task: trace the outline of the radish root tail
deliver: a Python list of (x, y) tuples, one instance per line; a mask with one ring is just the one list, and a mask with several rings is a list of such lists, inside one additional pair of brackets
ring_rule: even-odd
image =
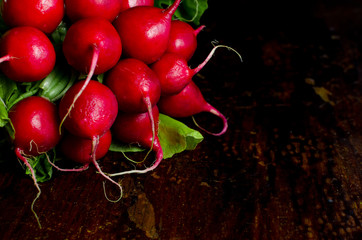
[(196, 36), (207, 26), (204, 25), (199, 26), (197, 29), (194, 30), (194, 35)]
[(168, 7), (168, 8), (164, 10), (165, 16), (167, 18), (171, 18), (175, 12), (179, 5), (181, 1), (182, 0), (175, 0), (173, 4)]
[(149, 97), (145, 97), (144, 100), (145, 104), (147, 105), (147, 109), (149, 116), (151, 124), (152, 135), (152, 139), (151, 146), (149, 150), (144, 158), (141, 162), (144, 162), (150, 153), (152, 152), (155, 139), (156, 135), (156, 128), (154, 119), (152, 111), (152, 104)]
[(65, 120), (70, 114), (71, 111), (75, 104), (75, 103), (84, 91), (91, 79), (94, 73), (95, 69), (97, 65), (98, 60), (100, 51), (98, 47), (94, 44), (93, 46), (92, 44), (93, 49), (93, 53), (91, 63), (90, 69), (83, 85), (79, 92), (75, 95), (74, 99), (67, 112), (61, 121), (59, 128), (59, 132), (61, 133), (61, 128)]
[(87, 170), (89, 168), (89, 164), (86, 164), (79, 168), (69, 169), (64, 169), (59, 167), (52, 162), (49, 157), (48, 154), (45, 153), (45, 154), (50, 165), (54, 166), (53, 167), (59, 171), (70, 172), (79, 172)]
[(119, 198), (115, 200), (109, 199), (109, 198), (106, 193), (104, 182), (103, 184), (104, 194), (106, 199), (111, 202), (116, 203), (120, 201), (122, 199), (123, 195), (123, 190), (121, 185), (112, 179), (103, 172), (100, 167), (96, 160), (96, 150), (99, 143), (99, 136), (94, 136), (92, 139), (92, 161), (98, 172), (105, 178), (117, 186), (120, 190), (120, 194)]
[(6, 55), (0, 58), (0, 63), (7, 61), (8, 61), (12, 58), (11, 57), (10, 55)]
[(238, 56), (240, 58), (241, 62), (243, 62), (242, 58), (239, 52), (238, 52), (234, 49), (228, 46), (224, 45), (214, 45), (214, 42), (213, 43), (211, 43), (215, 46), (213, 48), (208, 55), (204, 61), (199, 65), (196, 68), (192, 69), (193, 75), (194, 75), (200, 71), (209, 61), (212, 57), (217, 49), (220, 48), (226, 48), (231, 51), (235, 52)]
[(223, 134), (227, 131), (228, 125), (228, 123), (226, 117), (220, 112), (215, 108), (209, 104), (207, 104), (205, 111), (213, 114), (220, 118), (223, 122), (223, 128), (220, 132), (216, 133), (211, 132), (205, 129), (198, 124), (195, 119), (193, 115), (192, 118), (192, 119), (194, 123), (198, 128), (211, 135), (215, 136), (219, 136)]
[(38, 191), (38, 192), (31, 205), (31, 210), (35, 217), (37, 221), (38, 225), (41, 230), (42, 227), (39, 218), (34, 209), (34, 207), (35, 203), (40, 196), (41, 194), (41, 190), (37, 182), (34, 170), (31, 166), (26, 157), (23, 156), (23, 153), (21, 149), (20, 148), (16, 148), (15, 152), (17, 157), (22, 161), (25, 163), (25, 164), (29, 169), (31, 173), (34, 184)]
[(117, 173), (109, 174), (107, 175), (111, 177), (117, 176), (121, 176), (124, 175), (137, 173), (138, 174), (143, 174), (153, 170), (157, 168), (157, 167), (161, 162), (163, 158), (163, 152), (161, 146), (156, 153), (156, 160), (151, 167), (141, 170), (136, 170), (138, 169), (126, 171)]

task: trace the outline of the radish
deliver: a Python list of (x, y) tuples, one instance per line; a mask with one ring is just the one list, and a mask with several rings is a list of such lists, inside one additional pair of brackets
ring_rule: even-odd
[(65, 6), (66, 14), (72, 22), (85, 18), (92, 17), (101, 17), (107, 19), (110, 23), (116, 18), (119, 13), (121, 9), (121, 5), (123, 0), (65, 0)]
[(0, 41), (0, 67), (1, 71), (9, 78), (15, 81), (22, 82), (29, 82), (38, 81), (46, 77), (54, 68), (56, 59), (56, 54), (53, 45), (47, 36), (41, 31), (36, 28), (26, 26), (24, 27), (15, 27), (4, 33)]
[(183, 56), (173, 53), (166, 53), (157, 61), (151, 65), (151, 69), (155, 72), (158, 77), (160, 81), (161, 87), (161, 96), (169, 95), (173, 95), (178, 93), (191, 81), (193, 76), (201, 70), (209, 61), (217, 48), (221, 47), (225, 47), (232, 50), (234, 50), (226, 46), (222, 45), (216, 45), (211, 51), (205, 60), (197, 67), (191, 70)]
[(145, 173), (153, 170), (159, 165), (163, 158), (163, 153), (158, 136), (157, 137), (158, 130), (159, 114), (158, 107), (154, 106), (152, 109), (152, 117), (155, 122), (155, 131), (151, 130), (153, 125), (148, 112), (142, 113), (119, 113), (115, 122), (112, 128), (112, 132), (117, 140), (127, 143), (137, 143), (144, 147), (148, 147), (156, 152), (156, 160), (152, 166), (148, 168), (141, 170), (132, 170), (113, 174), (109, 174), (109, 176), (116, 176), (133, 173)]
[(121, 0), (121, 12), (127, 9), (132, 8), (138, 6), (154, 6), (154, 0)]
[(31, 206), (31, 209), (36, 218), (40, 228), (41, 228), (39, 219), (33, 208), (36, 200), (40, 197), (41, 191), (36, 179), (34, 171), (27, 159), (32, 156), (37, 156), (50, 150), (56, 146), (60, 140), (61, 136), (58, 131), (59, 119), (55, 105), (46, 99), (38, 96), (31, 96), (20, 101), (13, 106), (9, 111), (9, 119), (10, 119), (15, 132), (13, 140), (17, 157), (24, 162), (31, 172), (34, 184), (38, 191), (38, 193)]
[(165, 53), (160, 59), (151, 65), (151, 69), (155, 72), (159, 79), (161, 86), (161, 95), (164, 96), (169, 95), (173, 95), (179, 93), (191, 80), (194, 75), (201, 70), (204, 66), (209, 60), (211, 58), (207, 58), (204, 62), (194, 69), (190, 69), (186, 60), (181, 56), (177, 54), (171, 53)]
[(9, 117), (15, 130), (14, 143), (15, 147), (20, 149), (24, 155), (37, 156), (50, 150), (57, 144), (60, 139), (60, 135), (58, 130), (59, 122), (56, 106), (48, 100), (44, 98), (36, 96), (31, 96), (20, 101), (13, 106), (9, 111)]
[(113, 91), (117, 98), (118, 104), (118, 109), (121, 111), (131, 113), (141, 113), (148, 112), (151, 124), (150, 130), (151, 129), (154, 137), (156, 134), (156, 123), (153, 117), (152, 109), (157, 103), (160, 97), (161, 91), (159, 80), (155, 74), (146, 64), (139, 60), (131, 58), (119, 60), (117, 65), (109, 71), (105, 79), (105, 84)]
[[(74, 106), (70, 111), (70, 115), (63, 123), (64, 126), (71, 134), (85, 138), (92, 139), (96, 136), (101, 136), (110, 129), (117, 115), (118, 108), (117, 105), (117, 99), (111, 90), (106, 86), (94, 80), (91, 80), (78, 100), (73, 106)], [(69, 112), (69, 108), (72, 106), (74, 97), (84, 85), (85, 79), (74, 84), (64, 95), (59, 104), (59, 114), (62, 119)]]
[(3, 19), (6, 25), (10, 27), (27, 26), (31, 26), (37, 28), (47, 34), (51, 33), (55, 30), (62, 20), (64, 15), (64, 0), (46, 0), (48, 1), (40, 0), (2, 0), (2, 7), (1, 11)]
[(122, 46), (120, 37), (110, 22), (103, 18), (87, 18), (78, 21), (70, 26), (64, 39), (63, 46), (63, 52), (68, 64), (75, 68), (77, 70), (83, 73), (87, 73), (89, 78), (93, 73), (97, 75), (105, 72), (114, 66), (118, 61), (122, 52)]
[(223, 129), (218, 133), (212, 133), (202, 128), (194, 122), (199, 128), (212, 135), (219, 136), (225, 133), (228, 127), (227, 120), (225, 116), (216, 109), (205, 100), (200, 90), (192, 80), (179, 94), (162, 97), (158, 103), (159, 111), (171, 117), (179, 118), (192, 116), (198, 113), (204, 112), (208, 112), (213, 114), (220, 118), (223, 122)]
[[(92, 161), (92, 140), (85, 138), (79, 137), (68, 133), (64, 135), (64, 136), (60, 144), (61, 150), (64, 155), (71, 160), (88, 166)], [(111, 144), (112, 139), (112, 135), (110, 130), (106, 131), (99, 139), (99, 143), (96, 150), (95, 155), (95, 159), (98, 160), (104, 157), (108, 151)]]
[(157, 60), (166, 51), (169, 39), (172, 15), (173, 15), (179, 5), (181, 0), (175, 0), (175, 2), (168, 8), (164, 10), (156, 7), (148, 6), (141, 6), (128, 9), (120, 13), (116, 20), (114, 21), (114, 25), (121, 37), (123, 46), (124, 52), (127, 57), (136, 58), (143, 61), (147, 64), (149, 64)]
[[(97, 149), (99, 145), (100, 139), (107, 131), (109, 131), (116, 118), (118, 111), (117, 100), (114, 94), (109, 88), (95, 80), (91, 80), (85, 88), (83, 94), (79, 96), (78, 101), (73, 103), (74, 96), (77, 94), (84, 85), (85, 79), (73, 85), (64, 95), (59, 104), (59, 116), (63, 119), (66, 114), (70, 113), (63, 123), (65, 128), (72, 134), (76, 136), (89, 139), (91, 144), (91, 154), (89, 162), (92, 162), (102, 176), (113, 183), (118, 186), (121, 192), (121, 196), (117, 201), (122, 198), (122, 187), (116, 182), (104, 174), (97, 162)], [(85, 148), (86, 154), (89, 154)], [(70, 111), (71, 106), (74, 106)]]
[(105, 83), (112, 91), (116, 95), (118, 102), (118, 107), (120, 111), (129, 112), (135, 112), (139, 113), (148, 111), (150, 112), (152, 108), (158, 101), (160, 97), (160, 92), (161, 92), (159, 80), (156, 75), (146, 64), (139, 60), (131, 58), (119, 60), (118, 64), (108, 72), (105, 78)]
[(197, 36), (205, 27), (205, 25), (202, 25), (196, 29), (193, 29), (191, 25), (183, 21), (177, 20), (172, 20), (171, 25), (170, 38), (166, 52), (171, 53), (176, 53), (182, 56), (187, 61), (189, 61), (193, 55), (197, 47)]
[(88, 72), (84, 85), (74, 97), (74, 100), (63, 120), (67, 117), (74, 104), (82, 93), (94, 74), (100, 74), (105, 72), (112, 68), (118, 61), (122, 53), (122, 46), (120, 37), (110, 22), (103, 18), (97, 18), (88, 18), (82, 19), (71, 25), (66, 34), (63, 44), (63, 53), (68, 63), (77, 70), (81, 72)]

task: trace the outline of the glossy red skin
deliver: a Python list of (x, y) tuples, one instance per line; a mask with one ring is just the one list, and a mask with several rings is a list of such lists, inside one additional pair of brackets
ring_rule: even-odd
[(47, 34), (51, 33), (55, 30), (62, 20), (64, 16), (64, 0), (46, 0), (48, 1), (40, 0), (2, 0), (3, 5), (2, 12), (2, 16), (4, 20), (5, 24), (11, 27), (26, 26), (31, 26), (37, 28)]
[(63, 52), (68, 64), (72, 66), (77, 70), (84, 73), (88, 72), (90, 68), (93, 54), (93, 46), (97, 46), (99, 50), (99, 55), (94, 74), (100, 74), (107, 71), (117, 63), (122, 53), (122, 47), (121, 40), (117, 32), (114, 28), (112, 24), (103, 18), (85, 18), (87, 19), (82, 19), (71, 25), (67, 32), (63, 44)]
[[(120, 112), (117, 117), (115, 122), (112, 128), (112, 132), (115, 138), (125, 143), (137, 143), (144, 147), (151, 147), (153, 135), (152, 134), (152, 127), (150, 119), (148, 112), (142, 113), (122, 113)], [(156, 131), (156, 135), (157, 135), (159, 122), (159, 114), (158, 107), (154, 106), (152, 109), (152, 113), (155, 123)], [(156, 152), (160, 145), (158, 137), (156, 136), (155, 140), (154, 145)]]
[(209, 104), (205, 100), (200, 90), (192, 80), (181, 92), (175, 95), (170, 96), (162, 97), (158, 103), (159, 111), (171, 117), (188, 117), (197, 114), (207, 109), (205, 107)]
[(154, 0), (122, 0), (121, 3), (121, 12), (130, 8), (138, 6), (154, 6)]
[(98, 1), (90, 0), (65, 0), (65, 8), (66, 14), (72, 22), (74, 22), (84, 18), (93, 17), (101, 17), (107, 19), (110, 23), (116, 18), (119, 13), (121, 8), (121, 4), (122, 0), (96, 0)]
[(53, 45), (47, 36), (42, 32), (36, 28), (32, 27), (16, 27), (7, 31), (2, 37), (0, 41), (0, 56), (11, 55), (11, 60), (0, 63), (0, 69), (7, 77), (15, 81), (22, 82), (31, 82), (41, 80), (47, 76), (53, 69), (56, 61), (56, 54)]
[[(91, 80), (83, 92), (74, 104), (74, 107), (64, 122), (63, 125), (71, 134), (85, 138), (91, 139), (95, 136), (100, 136), (110, 129), (117, 115), (118, 110), (116, 97), (109, 88), (97, 81)], [(75, 96), (84, 84), (84, 80), (82, 80), (73, 85), (66, 93), (61, 100), (59, 106), (59, 115), (62, 120), (71, 105)]]
[[(92, 140), (76, 136), (70, 134), (66, 134), (63, 138), (60, 144), (61, 150), (66, 157), (76, 162), (84, 164), (91, 163), (92, 161)], [(112, 140), (112, 135), (110, 130), (106, 131), (99, 139), (99, 143), (96, 148), (95, 159), (97, 160), (103, 158), (107, 153), (111, 144)]]
[(138, 59), (148, 64), (155, 62), (166, 51), (169, 39), (172, 15), (169, 11), (155, 7), (149, 6), (138, 6), (140, 7), (131, 8), (121, 12), (113, 24), (121, 37), (125, 56)]
[(136, 112), (138, 113), (147, 111), (147, 106), (144, 101), (144, 97), (149, 97), (153, 107), (158, 102), (161, 92), (160, 82), (156, 75), (146, 64), (139, 60), (131, 58), (120, 60), (115, 67), (108, 72), (105, 78), (105, 83), (112, 91), (116, 95), (118, 102), (118, 107), (120, 111), (129, 112)]
[(9, 112), (9, 117), (15, 130), (15, 136), (13, 140), (14, 146), (21, 149), (24, 153), (26, 155), (36, 156), (48, 151), (55, 147), (60, 140), (61, 136), (59, 133), (59, 125), (60, 121), (57, 113), (57, 109), (55, 105), (46, 99), (38, 96), (31, 96), (20, 101), (11, 108)]
[(171, 23), (170, 38), (166, 52), (171, 53), (175, 53), (180, 55), (185, 58), (186, 61), (190, 60), (194, 53), (197, 47), (197, 35), (191, 25), (185, 22), (178, 20), (173, 20)]
[(189, 67), (187, 61), (181, 56), (177, 54), (171, 53), (165, 53), (160, 59), (151, 65), (151, 69), (155, 72), (158, 77), (160, 81), (161, 87), (161, 96), (173, 95), (178, 93), (192, 80), (193, 72)]

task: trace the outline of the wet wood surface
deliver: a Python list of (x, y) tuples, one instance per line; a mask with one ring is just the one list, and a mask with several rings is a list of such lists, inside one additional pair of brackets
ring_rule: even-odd
[[(360, 1), (321, 1), (265, 1), (260, 5), (251, 1), (241, 3), (241, 7), (218, 6), (216, 1), (209, 1), (209, 7), (201, 21), (208, 27), (199, 36), (200, 46), (190, 64), (195, 67), (212, 49), (211, 41), (216, 40), (239, 51), (244, 59), (242, 64), (235, 54), (225, 49), (219, 49), (209, 64), (194, 78), (208, 101), (228, 117), (229, 129), (222, 137), (216, 137), (204, 134), (205, 139), (194, 150), (181, 153), (170, 159), (165, 159), (153, 173), (116, 178), (122, 185), (125, 191), (123, 199), (116, 204), (106, 200), (103, 193), (102, 179), (93, 166), (81, 173), (56, 172), (52, 180), (41, 184), (42, 194), (34, 207), (44, 228), (39, 229), (29, 206), (37, 193), (31, 179), (26, 176), (13, 155), (4, 149), (1, 153), (1, 159), (15, 159), (1, 164), (0, 175), (0, 239), (200, 239), (204, 240), (263, 239), (362, 239), (362, 100), (362, 63), (361, 59), (362, 35), (362, 5)], [(122, 155), (110, 152), (100, 163), (105, 172), (115, 172), (130, 166)], [(210, 129), (220, 128), (218, 120), (207, 114), (201, 114), (196, 117), (200, 124)], [(117, 198), (119, 192), (110, 184), (105, 184), (109, 197)], [(195, 127), (190, 119), (182, 119), (191, 127)]]

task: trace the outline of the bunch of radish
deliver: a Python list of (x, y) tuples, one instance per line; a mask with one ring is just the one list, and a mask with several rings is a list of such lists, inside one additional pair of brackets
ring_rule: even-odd
[[(205, 26), (192, 27), (189, 23), (172, 18), (182, 0), (176, 0), (165, 9), (154, 6), (154, 0), (105, 0), (101, 1), (87, 0), (2, 0), (1, 13), (3, 21), (8, 28), (2, 35), (0, 42), (0, 71), (9, 79), (19, 85), (42, 81), (52, 74), (56, 66), (66, 64), (78, 76), (78, 80), (65, 84), (56, 98), (50, 98), (43, 94), (24, 94), (8, 108), (8, 127), (16, 155), (30, 169), (38, 194), (32, 204), (32, 210), (40, 224), (33, 208), (34, 203), (41, 193), (36, 177), (29, 160), (37, 155), (46, 155), (51, 165), (60, 171), (83, 171), (93, 164), (102, 176), (120, 188), (120, 198), (112, 201), (118, 201), (122, 196), (122, 186), (110, 177), (133, 173), (145, 173), (156, 168), (163, 158), (163, 150), (158, 135), (160, 113), (177, 118), (189, 117), (201, 112), (209, 112), (221, 118), (223, 122), (223, 129), (218, 133), (208, 133), (219, 136), (227, 131), (227, 120), (219, 111), (205, 101), (200, 90), (192, 79), (207, 63), (219, 46), (214, 47), (203, 63), (195, 68), (189, 68), (188, 63), (197, 48), (197, 36)], [(106, 155), (112, 142), (112, 138), (128, 144), (137, 143), (145, 148), (155, 152), (156, 161), (149, 168), (119, 172), (111, 174), (103, 173), (97, 161)], [(47, 153), (58, 146), (64, 157), (83, 165), (78, 168), (66, 169), (60, 168), (49, 158)], [(66, 32), (60, 43), (61, 47), (57, 49), (52, 35), (62, 25)], [(48, 83), (55, 85), (59, 83)]]

